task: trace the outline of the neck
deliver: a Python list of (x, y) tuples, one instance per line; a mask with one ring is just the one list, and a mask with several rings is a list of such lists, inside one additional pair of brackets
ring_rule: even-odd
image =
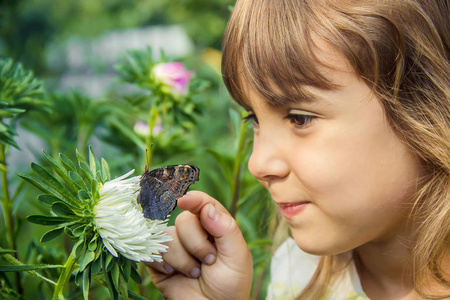
[[(355, 250), (356, 258), (357, 256), (356, 264), (362, 286), (366, 294), (373, 300), (381, 299), (385, 300), (396, 299), (412, 300), (423, 299), (415, 290), (413, 259), (411, 253), (412, 245), (411, 240), (408, 235), (397, 235), (385, 240), (373, 242), (364, 245)], [(441, 289), (443, 286), (436, 286), (435, 280), (430, 280), (428, 285), (432, 293), (448, 294), (450, 291), (446, 289)]]
[(378, 242), (367, 244), (358, 248), (356, 253), (358, 259), (357, 268), (361, 279), (361, 283), (365, 291), (373, 299), (377, 299), (373, 296), (380, 294), (391, 295), (396, 295), (396, 299), (411, 293), (414, 289), (414, 284), (412, 275), (408, 261), (411, 254), (408, 249), (399, 241), (393, 240), (388, 242)]
[(357, 261), (357, 268), (361, 281), (362, 286), (367, 295), (372, 299), (421, 299), (414, 290), (413, 264), (411, 255), (412, 243), (411, 233), (414, 232), (414, 228), (409, 228), (401, 227), (396, 233), (384, 238), (380, 240), (376, 240), (361, 246), (355, 250)]

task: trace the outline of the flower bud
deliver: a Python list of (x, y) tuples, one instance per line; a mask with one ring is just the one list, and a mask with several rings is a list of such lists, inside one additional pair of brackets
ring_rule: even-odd
[(167, 63), (162, 63), (155, 65), (152, 70), (152, 74), (155, 80), (163, 85), (163, 91), (171, 94), (175, 96), (185, 96), (188, 90), (189, 83), (194, 73), (194, 72), (185, 69), (183, 63), (179, 62), (171, 62)]

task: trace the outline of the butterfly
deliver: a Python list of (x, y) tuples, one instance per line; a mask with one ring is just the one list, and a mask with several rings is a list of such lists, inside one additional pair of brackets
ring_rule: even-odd
[(190, 185), (199, 180), (199, 175), (200, 169), (197, 167), (192, 165), (180, 164), (161, 167), (150, 171), (146, 167), (140, 181), (140, 191), (136, 201), (142, 206), (144, 217), (153, 220), (165, 220), (168, 214), (175, 209), (178, 199), (185, 194)]

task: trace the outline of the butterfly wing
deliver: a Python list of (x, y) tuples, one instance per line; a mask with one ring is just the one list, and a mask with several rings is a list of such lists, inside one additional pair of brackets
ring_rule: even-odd
[(141, 204), (145, 218), (164, 220), (167, 216), (176, 206), (177, 199), (184, 195), (191, 184), (198, 180), (199, 176), (199, 168), (189, 165), (173, 165), (155, 169), (151, 171), (145, 170), (140, 183), (141, 189), (137, 201)]
[(161, 181), (154, 177), (148, 176), (148, 172), (146, 177), (144, 173), (142, 180), (141, 181), (141, 189), (137, 199), (143, 210), (144, 217), (149, 219), (156, 220), (165, 220), (168, 214), (175, 208), (176, 204), (176, 199), (173, 194), (165, 184)]
[(185, 194), (190, 185), (194, 184), (195, 182), (199, 180), (199, 173), (200, 171), (198, 167), (191, 165), (171, 165), (152, 170), (149, 174), (149, 176), (157, 178), (166, 184), (177, 200), (178, 199)]

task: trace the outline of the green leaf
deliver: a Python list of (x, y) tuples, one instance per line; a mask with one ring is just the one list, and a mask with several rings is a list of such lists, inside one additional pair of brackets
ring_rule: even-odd
[(88, 164), (84, 157), (78, 150), (77, 148), (76, 151), (76, 156), (79, 164), (82, 163), (86, 164), (87, 166)]
[(36, 270), (47, 269), (62, 268), (65, 266), (61, 265), (60, 265), (38, 264), (40, 265), (0, 265), (0, 272), (18, 272)]
[(26, 111), (27, 110), (15, 108), (5, 108), (1, 109), (0, 107), (0, 118), (12, 118), (14, 115), (22, 113)]
[(86, 201), (91, 199), (91, 197), (87, 191), (85, 190), (79, 190), (78, 195), (79, 199), (83, 201)]
[(100, 254), (93, 262), (91, 266), (91, 274), (99, 274), (102, 269), (102, 257)]
[(0, 255), (9, 254), (15, 253), (17, 252), (16, 250), (4, 249), (0, 249)]
[(32, 177), (28, 175), (20, 173), (17, 173), (17, 177), (18, 176), (30, 183), (42, 191), (55, 196), (56, 198), (65, 199), (63, 195), (57, 190), (50, 186), (44, 182), (39, 178)]
[(95, 178), (93, 174), (92, 174), (88, 165), (84, 162), (79, 162), (79, 166), (80, 166), (82, 172), (81, 174), (88, 183), (89, 183), (96, 179)]
[(76, 207), (77, 205), (77, 200), (71, 191), (59, 181), (45, 169), (39, 165), (34, 163), (31, 163), (31, 168), (34, 172), (40, 179), (41, 181), (58, 192), (58, 194), (63, 196), (64, 198), (63, 199), (71, 201)]
[(111, 272), (112, 269), (115, 264), (114, 259), (115, 258), (111, 255), (107, 249), (106, 262), (106, 270), (107, 272)]
[[(24, 271), (27, 273), (38, 278), (47, 282), (53, 285), (55, 285), (57, 284), (53, 281), (43, 276), (37, 272), (33, 270), (27, 270), (29, 271)], [(5, 254), (7, 253), (3, 254), (3, 258), (13, 265), (24, 265), (23, 263), (18, 260), (10, 254)], [(0, 250), (5, 250), (1, 248), (0, 246)]]
[(145, 298), (134, 292), (130, 290), (128, 291), (128, 295), (130, 299), (141, 300), (147, 300), (147, 298)]
[(129, 281), (131, 270), (131, 265), (129, 260), (127, 259), (125, 259), (125, 261), (123, 265), (120, 269), (121, 273), (127, 283)]
[(59, 236), (64, 231), (64, 227), (60, 227), (60, 228), (53, 229), (49, 231), (48, 231), (41, 237), (40, 242), (43, 243), (51, 240)]
[(49, 226), (52, 225), (56, 225), (65, 224), (66, 226), (70, 223), (71, 223), (75, 222), (73, 218), (60, 217), (50, 216), (36, 215), (32, 215), (27, 217), (27, 220), (32, 223)]
[(71, 160), (61, 153), (59, 154), (60, 160), (65, 169), (69, 172), (76, 172), (76, 168), (74, 164)]
[(81, 225), (73, 229), (72, 232), (74, 236), (79, 237), (84, 233), (85, 229), (85, 225), (83, 225), (85, 224)]
[(117, 258), (117, 265), (118, 263), (119, 267), (122, 267), (125, 263), (126, 261), (130, 261), (122, 255), (119, 255)]
[(130, 277), (138, 284), (142, 284), (142, 280), (139, 274), (135, 268), (131, 268), (130, 273)]
[(96, 236), (89, 242), (88, 247), (88, 249), (91, 251), (95, 251), (97, 247), (97, 236)]
[(111, 273), (107, 270), (108, 268), (108, 263), (109, 265), (108, 258), (109, 260), (113, 257), (107, 251), (102, 253), (102, 267), (105, 280), (106, 283), (112, 299), (117, 299), (118, 295), (116, 290), (112, 281), (112, 277)]
[(82, 287), (83, 282), (82, 281), (83, 274), (79, 269), (75, 271), (77, 273), (75, 274), (74, 275), (74, 282), (78, 287)]
[(94, 260), (95, 256), (95, 252), (91, 251), (90, 252), (88, 248), (86, 248), (86, 250), (84, 254), (81, 258), (80, 262), (80, 266), (79, 266), (81, 271), (85, 270), (85, 269), (89, 264), (90, 263)]
[(73, 196), (71, 192), (56, 179), (46, 170), (39, 165), (32, 163), (31, 167), (37, 177), (32, 177), (27, 175), (21, 174), (17, 175), (26, 180), (34, 185), (38, 188), (45, 192), (53, 195), (57, 197), (65, 200), (68, 204), (76, 207), (79, 206), (77, 199)]
[(113, 286), (114, 286), (117, 291), (120, 291), (119, 282), (119, 275), (120, 277), (119, 266), (117, 264), (113, 264), (113, 266), (110, 272), (112, 279)]
[[(18, 148), (17, 144), (13, 140), (13, 136), (16, 135), (11, 126), (4, 124), (1, 118), (18, 118), (20, 114), (21, 114), (27, 110), (42, 109), (46, 103), (39, 100), (43, 95), (43, 87), (42, 82), (36, 79), (31, 71), (24, 69), (20, 63), (16, 63), (10, 58), (2, 58), (0, 61), (0, 126), (0, 140), (0, 144), (9, 145)], [(2, 130), (2, 127), (6, 127), (6, 130)]]
[(54, 195), (43, 194), (38, 196), (38, 200), (41, 204), (42, 205), (46, 207), (51, 208), (51, 207), (54, 203), (58, 202), (60, 203), (65, 201), (61, 199), (54, 196)]
[(102, 177), (102, 183), (103, 183), (110, 180), (111, 179), (109, 163), (108, 165), (107, 161), (103, 158), (101, 159)]
[(79, 255), (82, 253), (84, 246), (84, 239), (82, 239), (80, 238), (75, 244), (72, 249), (71, 255), (75, 258), (73, 259), (78, 259)]
[(97, 160), (93, 152), (91, 147), (89, 147), (89, 166), (91, 174), (93, 174), (94, 178), (97, 179)]
[(119, 280), (119, 286), (120, 294), (125, 298), (123, 299), (128, 300), (128, 282), (120, 273)]
[(99, 196), (98, 192), (99, 184), (96, 180), (92, 180), (94, 181), (91, 181), (91, 192), (93, 199), (99, 199)]
[(76, 240), (79, 238), (73, 234), (72, 230), (68, 227), (64, 227), (64, 232), (65, 234), (69, 239)]
[(78, 173), (70, 171), (69, 174), (69, 176), (72, 180), (77, 186), (79, 190), (82, 189), (87, 189), (87, 188), (86, 184), (82, 178)]
[(88, 268), (83, 271), (83, 283), (82, 287), (83, 297), (85, 300), (88, 300), (89, 296), (89, 289), (91, 277), (90, 273), (90, 269)]
[(43, 151), (42, 153), (45, 158), (49, 163), (58, 176), (65, 182), (70, 189), (67, 190), (73, 194), (71, 195), (75, 195), (78, 189), (77, 185), (74, 183), (68, 175), (67, 171), (63, 165), (48, 155)]
[(65, 203), (59, 202), (55, 202), (52, 206), (52, 210), (56, 215), (66, 217), (75, 217), (76, 215), (74, 211), (67, 205)]
[(118, 294), (113, 282), (112, 275), (111, 273), (107, 272), (104, 271), (104, 275), (107, 286), (110, 293), (111, 299), (117, 300), (118, 298)]

